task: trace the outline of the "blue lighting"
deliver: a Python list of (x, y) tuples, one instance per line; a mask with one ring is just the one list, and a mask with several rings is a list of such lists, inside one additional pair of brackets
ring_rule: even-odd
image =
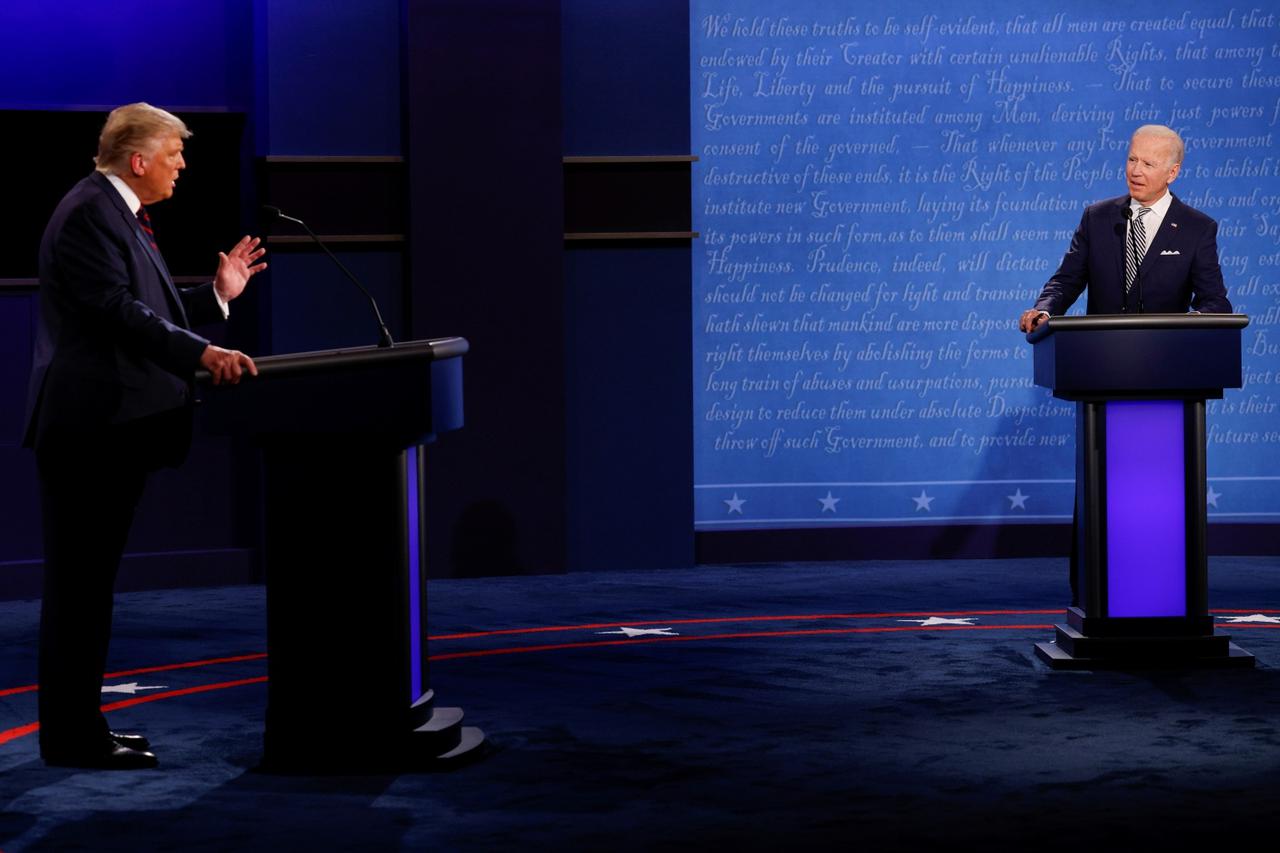
[(160, 4), (138, 0), (49, 3), (45, 0), (6, 0), (0, 6), (0, 109), (103, 109), (142, 99), (172, 109), (195, 107), (245, 109), (251, 98), (252, 50), (252, 2), (233, 2)]
[(1186, 499), (1184, 465), (1184, 403), (1167, 401), (1107, 402), (1106, 407), (1106, 495), (1108, 616), (1117, 617), (1186, 616)]
[(418, 446), (407, 448), (405, 456), (407, 473), (406, 482), (408, 546), (407, 562), (408, 576), (410, 664), (411, 692), (410, 703), (415, 702), (422, 695), (422, 636), (420, 532)]

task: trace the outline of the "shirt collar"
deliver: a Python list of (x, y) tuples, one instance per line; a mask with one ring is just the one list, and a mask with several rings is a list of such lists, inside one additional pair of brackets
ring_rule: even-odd
[(1130, 207), (1135, 213), (1141, 208), (1145, 206), (1150, 208), (1157, 218), (1162, 219), (1171, 205), (1172, 197), (1172, 193), (1166, 188), (1164, 195), (1161, 198), (1149, 205), (1144, 205), (1134, 199), (1130, 198)]
[(105, 176), (110, 183), (115, 187), (133, 214), (136, 216), (142, 204), (135, 192), (118, 176), (107, 172)]

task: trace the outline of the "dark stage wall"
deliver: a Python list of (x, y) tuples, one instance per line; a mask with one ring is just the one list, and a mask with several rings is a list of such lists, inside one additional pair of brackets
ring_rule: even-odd
[[(90, 170), (102, 114), (113, 105), (144, 99), (192, 116), (192, 126), (206, 130), (191, 141), (191, 166), (212, 155), (219, 163), (207, 171), (230, 177), (225, 194), (206, 188), (220, 213), (239, 219), (240, 138), (251, 91), (250, 7), (241, 3), (189, 4), (160, 8), (137, 2), (50, 5), (29, 0), (12, 0), (0, 7), (0, 112), (8, 139), (3, 150), (21, 188), (44, 178), (63, 185), (44, 194), (26, 193), (25, 215), (44, 223), (61, 193)], [(141, 511), (123, 571), (123, 587), (250, 578), (252, 568), (239, 501), (243, 471), (225, 443), (199, 441), (185, 470), (157, 476)], [(0, 446), (0, 596), (30, 597), (39, 591), (40, 529), (32, 454), (18, 447), (36, 304), (33, 281), (37, 244), (27, 239), (0, 247)], [(175, 275), (211, 274), (217, 260), (214, 255), (206, 270), (174, 266)], [(21, 142), (32, 166), (24, 168), (13, 147)], [(221, 234), (233, 235), (241, 225), (223, 222)], [(136, 50), (120, 51), (121, 43), (136, 45)], [(166, 557), (181, 553), (181, 562)]]
[[(173, 229), (226, 228), (269, 235), (271, 268), (236, 305), (228, 340), (256, 354), (363, 344), (372, 340), (365, 307), (352, 289), (285, 225), (262, 223), (258, 206), (271, 203), (312, 222), (375, 293), (397, 338), (462, 334), (474, 345), (465, 362), (468, 425), (430, 449), (435, 524), (428, 549), (435, 576), (693, 565), (694, 561), (1008, 554), (1066, 547), (1058, 528), (1009, 536), (941, 527), (910, 536), (864, 528), (845, 538), (785, 530), (767, 539), (693, 533), (691, 251), (701, 251), (690, 210), (690, 10), (686, 0), (538, 0), (531, 2), (416, 0), (234, 0), (161, 9), (136, 1), (64, 4), (56, 17), (38, 0), (11, 0), (0, 7), (0, 118), (12, 122), (17, 112), (101, 111), (140, 98), (194, 117), (239, 121), (239, 142), (213, 147), (211, 131), (191, 140), (191, 176), (216, 162), (239, 172), (222, 190), (236, 197), (214, 225), (194, 210)], [(153, 585), (260, 578), (256, 467), (247, 450), (202, 438), (185, 468), (155, 478), (130, 544), (125, 583)], [(0, 437), (0, 597), (32, 596), (38, 592), (40, 548), (32, 459), (17, 446), (35, 308), (29, 246), (5, 245), (0, 254)], [(1219, 537), (1217, 551), (1258, 550), (1254, 537)], [(591, 230), (660, 232), (646, 238), (583, 239)], [(209, 275), (197, 252), (183, 275)], [(119, 39), (141, 45), (136, 51), (116, 50)]]
[[(21, 0), (0, 10), (0, 52), (5, 56), (0, 108), (46, 115), (86, 111), (92, 126), (115, 104), (142, 99), (185, 113), (239, 116), (243, 141), (219, 152), (243, 176), (226, 187), (239, 220), (231, 228), (269, 236), (271, 268), (236, 305), (229, 342), (259, 354), (368, 343), (364, 306), (344, 281), (285, 226), (264, 224), (256, 211), (265, 202), (311, 221), (377, 296), (396, 337), (462, 334), (474, 343), (467, 363), (469, 427), (433, 449), (440, 522), (431, 540), (433, 574), (490, 574), (693, 564), (687, 384), (689, 241), (585, 247), (562, 253), (562, 155), (682, 154), (688, 151), (687, 7), (684, 3), (560, 4), (253, 0), (153, 16), (134, 15), (144, 4), (116, 3), (110, 13), (74, 10), (72, 26), (55, 25), (35, 0)], [(124, 567), (124, 584), (181, 583), (182, 566), (201, 559), (200, 578), (259, 576), (256, 473), (250, 452), (203, 438), (184, 469), (157, 476), (143, 506)], [(0, 339), (6, 358), (0, 372), (0, 588), (10, 598), (38, 591), (39, 523), (31, 455), (17, 446), (34, 317), (34, 264), (0, 269)], [(148, 20), (141, 42), (178, 46), (117, 56), (104, 36), (137, 37), (124, 20)], [(197, 175), (205, 133), (190, 141), (190, 176)], [(207, 223), (193, 213), (172, 227), (200, 231)], [(200, 277), (210, 272), (194, 262), (179, 274)]]
[[(54, 7), (36, 0), (11, 0), (0, 7), (0, 120), (4, 120), (7, 162), (22, 138), (25, 152), (71, 151), (39, 170), (61, 185), (28, 214), (43, 223), (61, 193), (92, 168), (96, 134), (107, 109), (143, 99), (179, 113), (197, 132), (187, 145), (189, 167), (176, 197), (157, 212), (157, 230), (184, 233), (165, 245), (170, 261), (187, 235), (216, 233), (218, 242), (181, 254), (174, 275), (198, 280), (213, 274), (217, 250), (243, 232), (266, 234), (256, 213), (259, 203), (306, 199), (292, 190), (300, 180), (328, 181), (334, 169), (350, 195), (384, 197), (385, 171), (400, 159), (400, 4), (395, 0), (370, 0), (357, 5), (329, 0), (230, 0), (159, 8), (134, 0), (106, 4), (74, 3)], [(221, 440), (200, 437), (182, 470), (161, 472), (149, 486), (121, 569), (124, 588), (247, 581), (258, 576), (257, 470), (252, 454)], [(33, 457), (18, 446), (36, 303), (33, 275), (36, 246), (25, 240), (0, 249), (0, 598), (38, 596), (41, 547)], [(269, 271), (255, 279), (250, 292), (233, 306), (233, 320), (220, 337), (254, 354), (324, 347), (363, 342), (367, 327), (354, 328), (349, 289), (307, 249), (272, 243)], [(400, 330), (403, 268), (400, 245), (377, 239), (342, 247), (342, 257), (381, 295), (393, 330)], [(378, 205), (365, 205), (374, 224), (364, 227), (362, 214), (339, 224), (347, 233), (391, 232)], [(75, 138), (34, 145), (45, 130), (75, 126)], [(370, 166), (328, 158), (381, 157)], [(308, 219), (308, 210), (296, 207), (288, 211)]]

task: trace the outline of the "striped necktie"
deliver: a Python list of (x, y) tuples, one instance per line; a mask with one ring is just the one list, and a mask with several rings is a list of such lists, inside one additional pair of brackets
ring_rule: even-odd
[(1130, 250), (1127, 254), (1125, 293), (1128, 294), (1136, 281), (1138, 270), (1145, 256), (1147, 245), (1145, 227), (1142, 220), (1143, 216), (1151, 212), (1151, 207), (1140, 207), (1136, 216), (1131, 221), (1131, 243)]
[(157, 245), (154, 232), (148, 212), (144, 206), (140, 206), (136, 215), (140, 225), (144, 233), (147, 237), (152, 248), (158, 251), (158, 245)]

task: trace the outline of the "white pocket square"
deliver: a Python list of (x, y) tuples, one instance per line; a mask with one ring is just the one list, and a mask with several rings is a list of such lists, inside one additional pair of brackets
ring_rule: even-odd
[(1163, 256), (1167, 256), (1180, 255), (1180, 250), (1162, 250), (1160, 254)]

